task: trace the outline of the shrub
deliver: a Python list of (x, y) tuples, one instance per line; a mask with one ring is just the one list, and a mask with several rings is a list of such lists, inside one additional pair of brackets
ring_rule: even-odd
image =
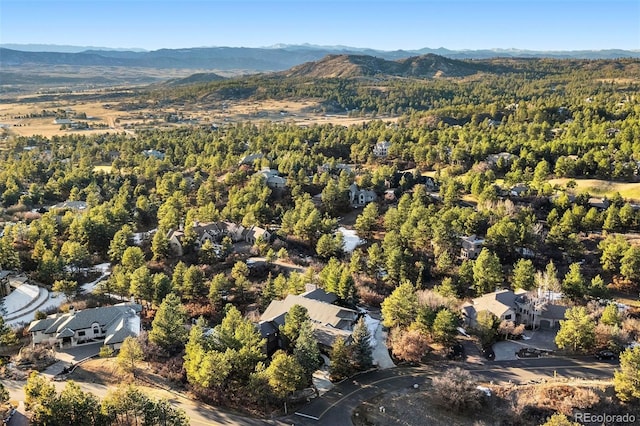
[(476, 381), (473, 377), (470, 372), (457, 368), (447, 371), (443, 374), (433, 379), (433, 386), (435, 391), (435, 395), (440, 405), (453, 412), (460, 411), (471, 411), (479, 409), (482, 404), (483, 393), (476, 388)]
[(102, 346), (100, 349), (99, 353), (99, 357), (104, 358), (108, 358), (113, 356), (114, 355), (114, 351), (111, 347), (107, 346)]

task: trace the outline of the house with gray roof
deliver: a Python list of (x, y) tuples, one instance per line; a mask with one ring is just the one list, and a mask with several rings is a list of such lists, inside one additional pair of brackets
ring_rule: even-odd
[(502, 289), (473, 299), (462, 306), (462, 315), (466, 324), (472, 327), (477, 324), (477, 314), (482, 311), (488, 311), (495, 315), (499, 320), (511, 321), (517, 324), (522, 324), (536, 328), (555, 329), (559, 328), (560, 322), (564, 317), (567, 307), (558, 304), (546, 296), (544, 291), (531, 291)]
[(314, 334), (322, 350), (329, 351), (338, 337), (349, 341), (355, 324), (359, 317), (359, 313), (355, 310), (333, 304), (337, 299), (336, 295), (319, 288), (308, 288), (306, 292), (300, 295), (289, 295), (283, 300), (276, 300), (272, 301), (260, 318), (259, 328), (263, 337), (267, 339), (267, 348), (274, 348), (281, 347), (282, 343), (279, 339), (279, 327), (285, 323), (285, 316), (294, 305), (299, 305), (306, 308), (314, 329)]
[(368, 204), (368, 203), (376, 201), (377, 195), (373, 190), (359, 189), (355, 183), (352, 183), (349, 188), (349, 197), (351, 206), (355, 208), (362, 207)]
[[(197, 252), (204, 244), (208, 240), (215, 245), (221, 241), (225, 236), (229, 236), (234, 243), (244, 239), (247, 230), (241, 225), (230, 222), (218, 221), (220, 222), (210, 222), (202, 223), (197, 221), (193, 223), (192, 229), (196, 236), (194, 243), (194, 247)], [(183, 228), (170, 231), (167, 236), (171, 251), (177, 256), (184, 256), (184, 241), (185, 232)]]
[(60, 348), (77, 346), (86, 343), (102, 342), (113, 349), (119, 349), (123, 341), (130, 336), (138, 336), (141, 330), (141, 323), (139, 314), (142, 308), (140, 304), (119, 304), (112, 306), (100, 307), (76, 311), (72, 308), (66, 313), (51, 315), (44, 319), (32, 321), (27, 330), (31, 334), (33, 344), (47, 343), (54, 344)]

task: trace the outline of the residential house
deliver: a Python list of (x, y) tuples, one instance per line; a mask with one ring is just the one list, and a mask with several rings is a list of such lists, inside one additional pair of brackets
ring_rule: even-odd
[(559, 328), (560, 322), (564, 317), (567, 307), (557, 304), (542, 290), (531, 291), (521, 290), (514, 291), (503, 289), (473, 299), (471, 303), (465, 303), (462, 308), (462, 314), (466, 324), (472, 327), (476, 325), (478, 312), (489, 311), (500, 320), (512, 321), (516, 324), (523, 324), (527, 326), (536, 328), (555, 329)]
[(499, 290), (473, 299), (471, 303), (465, 303), (462, 308), (462, 315), (468, 325), (475, 326), (477, 322), (477, 314), (482, 311), (488, 311), (495, 315), (500, 321), (504, 320), (516, 322), (516, 310), (517, 312), (516, 299), (520, 296), (510, 290)]
[(504, 164), (508, 164), (512, 161), (518, 157), (514, 154), (506, 152), (500, 152), (502, 153), (492, 154), (487, 157), (485, 161), (492, 167), (498, 166), (499, 162), (503, 162)]
[(475, 234), (470, 236), (466, 236), (461, 238), (461, 245), (462, 243), (461, 252), (461, 258), (465, 260), (475, 260), (480, 253), (483, 247), (485, 240), (481, 238), (478, 238)]
[(261, 239), (267, 242), (271, 241), (271, 233), (267, 230), (263, 228), (257, 226), (253, 226), (246, 230), (244, 234), (244, 238), (246, 242), (250, 244), (254, 244)]
[(352, 207), (356, 208), (364, 206), (369, 203), (377, 200), (377, 194), (371, 190), (359, 189), (355, 183), (352, 183), (349, 188), (349, 197), (350, 203)]
[(597, 210), (602, 211), (607, 210), (610, 204), (609, 200), (605, 198), (601, 198), (591, 197), (588, 201), (588, 205), (591, 207), (595, 207)]
[(256, 154), (252, 154), (246, 155), (240, 159), (238, 165), (253, 165), (255, 161), (264, 158), (264, 154), (260, 153), (254, 153)]
[(512, 186), (509, 192), (509, 194), (513, 197), (521, 197), (525, 195), (529, 190), (529, 186), (523, 183), (519, 183), (513, 186)]
[(72, 308), (66, 313), (51, 315), (44, 319), (32, 321), (27, 330), (31, 333), (33, 344), (47, 343), (56, 345), (61, 348), (77, 346), (84, 343), (102, 342), (105, 346), (109, 346), (113, 349), (119, 349), (126, 337), (139, 335), (141, 330), (140, 314), (142, 306), (137, 304), (120, 304), (112, 306), (100, 307), (76, 311)]
[(267, 339), (267, 348), (272, 351), (283, 346), (279, 334), (279, 327), (285, 323), (285, 316), (294, 305), (299, 305), (306, 308), (314, 329), (314, 335), (318, 341), (321, 350), (326, 351), (330, 350), (337, 338), (342, 338), (349, 342), (355, 324), (359, 317), (359, 313), (355, 310), (335, 305), (337, 298), (335, 294), (326, 292), (322, 289), (308, 285), (307, 291), (300, 295), (289, 295), (283, 300), (272, 301), (260, 318), (259, 328), (263, 337)]
[[(229, 236), (234, 243), (243, 240), (246, 232), (245, 228), (241, 225), (230, 222), (210, 222), (202, 223), (195, 221), (192, 228), (195, 235), (194, 248), (198, 251), (208, 239), (214, 245), (222, 241), (225, 236)], [(176, 256), (184, 256), (184, 240), (185, 232), (182, 227), (178, 229), (170, 231), (168, 235), (169, 244), (172, 251)]]
[(386, 141), (380, 141), (378, 142), (377, 142), (373, 149), (373, 154), (377, 157), (387, 157), (389, 148), (390, 148), (391, 144), (390, 142)]
[(75, 121), (72, 120), (67, 118), (57, 118), (53, 120), (53, 124), (62, 125), (70, 125), (75, 124)]
[(9, 281), (9, 277), (12, 273), (12, 271), (2, 270), (0, 270), (0, 297), (4, 297), (8, 295), (11, 291), (11, 289)]
[(268, 168), (264, 168), (258, 173), (264, 178), (267, 186), (272, 189), (280, 189), (286, 187), (286, 178), (279, 176), (279, 171)]
[(164, 160), (165, 156), (165, 154), (161, 152), (154, 149), (147, 149), (149, 150), (144, 150), (142, 153), (147, 157), (153, 157), (159, 160)]
[(435, 192), (439, 191), (439, 186), (435, 179), (432, 177), (428, 176), (424, 176), (425, 183), (425, 187), (428, 192)]
[(326, 163), (317, 167), (318, 174), (326, 173), (339, 174), (343, 171), (350, 173), (352, 172), (352, 168), (349, 164), (337, 163), (333, 165), (329, 164), (330, 163)]

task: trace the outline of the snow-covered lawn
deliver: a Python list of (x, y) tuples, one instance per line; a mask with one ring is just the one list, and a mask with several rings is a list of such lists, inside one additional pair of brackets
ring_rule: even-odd
[(62, 294), (45, 291), (46, 295), (46, 298), (43, 303), (38, 306), (38, 302), (24, 312), (23, 314), (5, 322), (10, 326), (15, 327), (24, 324), (28, 324), (35, 319), (35, 312), (38, 311), (48, 311), (46, 310), (57, 308), (67, 301), (66, 297)]
[(346, 253), (350, 253), (354, 251), (357, 246), (363, 244), (364, 240), (360, 239), (355, 230), (350, 230), (343, 227), (339, 227), (337, 231), (343, 235), (344, 239), (344, 250)]
[(393, 368), (395, 365), (390, 357), (388, 349), (386, 345), (386, 333), (383, 332), (380, 321), (373, 318), (368, 314), (364, 316), (365, 322), (370, 333), (373, 359), (375, 365), (376, 365), (381, 369)]
[(38, 298), (40, 290), (39, 287), (31, 284), (22, 284), (7, 296), (3, 298), (3, 304), (5, 311), (4, 317), (8, 317), (24, 308), (29, 304), (33, 302)]
[(91, 268), (94, 270), (102, 274), (95, 280), (91, 282), (86, 283), (81, 286), (82, 292), (86, 293), (90, 293), (94, 290), (98, 283), (103, 280), (111, 274), (110, 270), (111, 266), (111, 263), (104, 263), (95, 265)]
[(140, 246), (144, 240), (153, 236), (153, 235), (157, 230), (157, 228), (144, 232), (133, 233), (133, 241), (135, 245)]

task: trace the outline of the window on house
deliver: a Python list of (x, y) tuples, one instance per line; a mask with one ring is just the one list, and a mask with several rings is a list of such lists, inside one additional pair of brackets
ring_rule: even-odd
[(512, 315), (510, 314), (508, 315), (507, 315), (503, 318), (506, 320), (510, 320), (512, 317)]
[(78, 334), (78, 336), (83, 337), (81, 336), (85, 336), (85, 331), (79, 331)]
[(100, 329), (98, 325), (94, 325), (93, 327), (93, 331), (94, 335), (96, 334), (100, 334)]

